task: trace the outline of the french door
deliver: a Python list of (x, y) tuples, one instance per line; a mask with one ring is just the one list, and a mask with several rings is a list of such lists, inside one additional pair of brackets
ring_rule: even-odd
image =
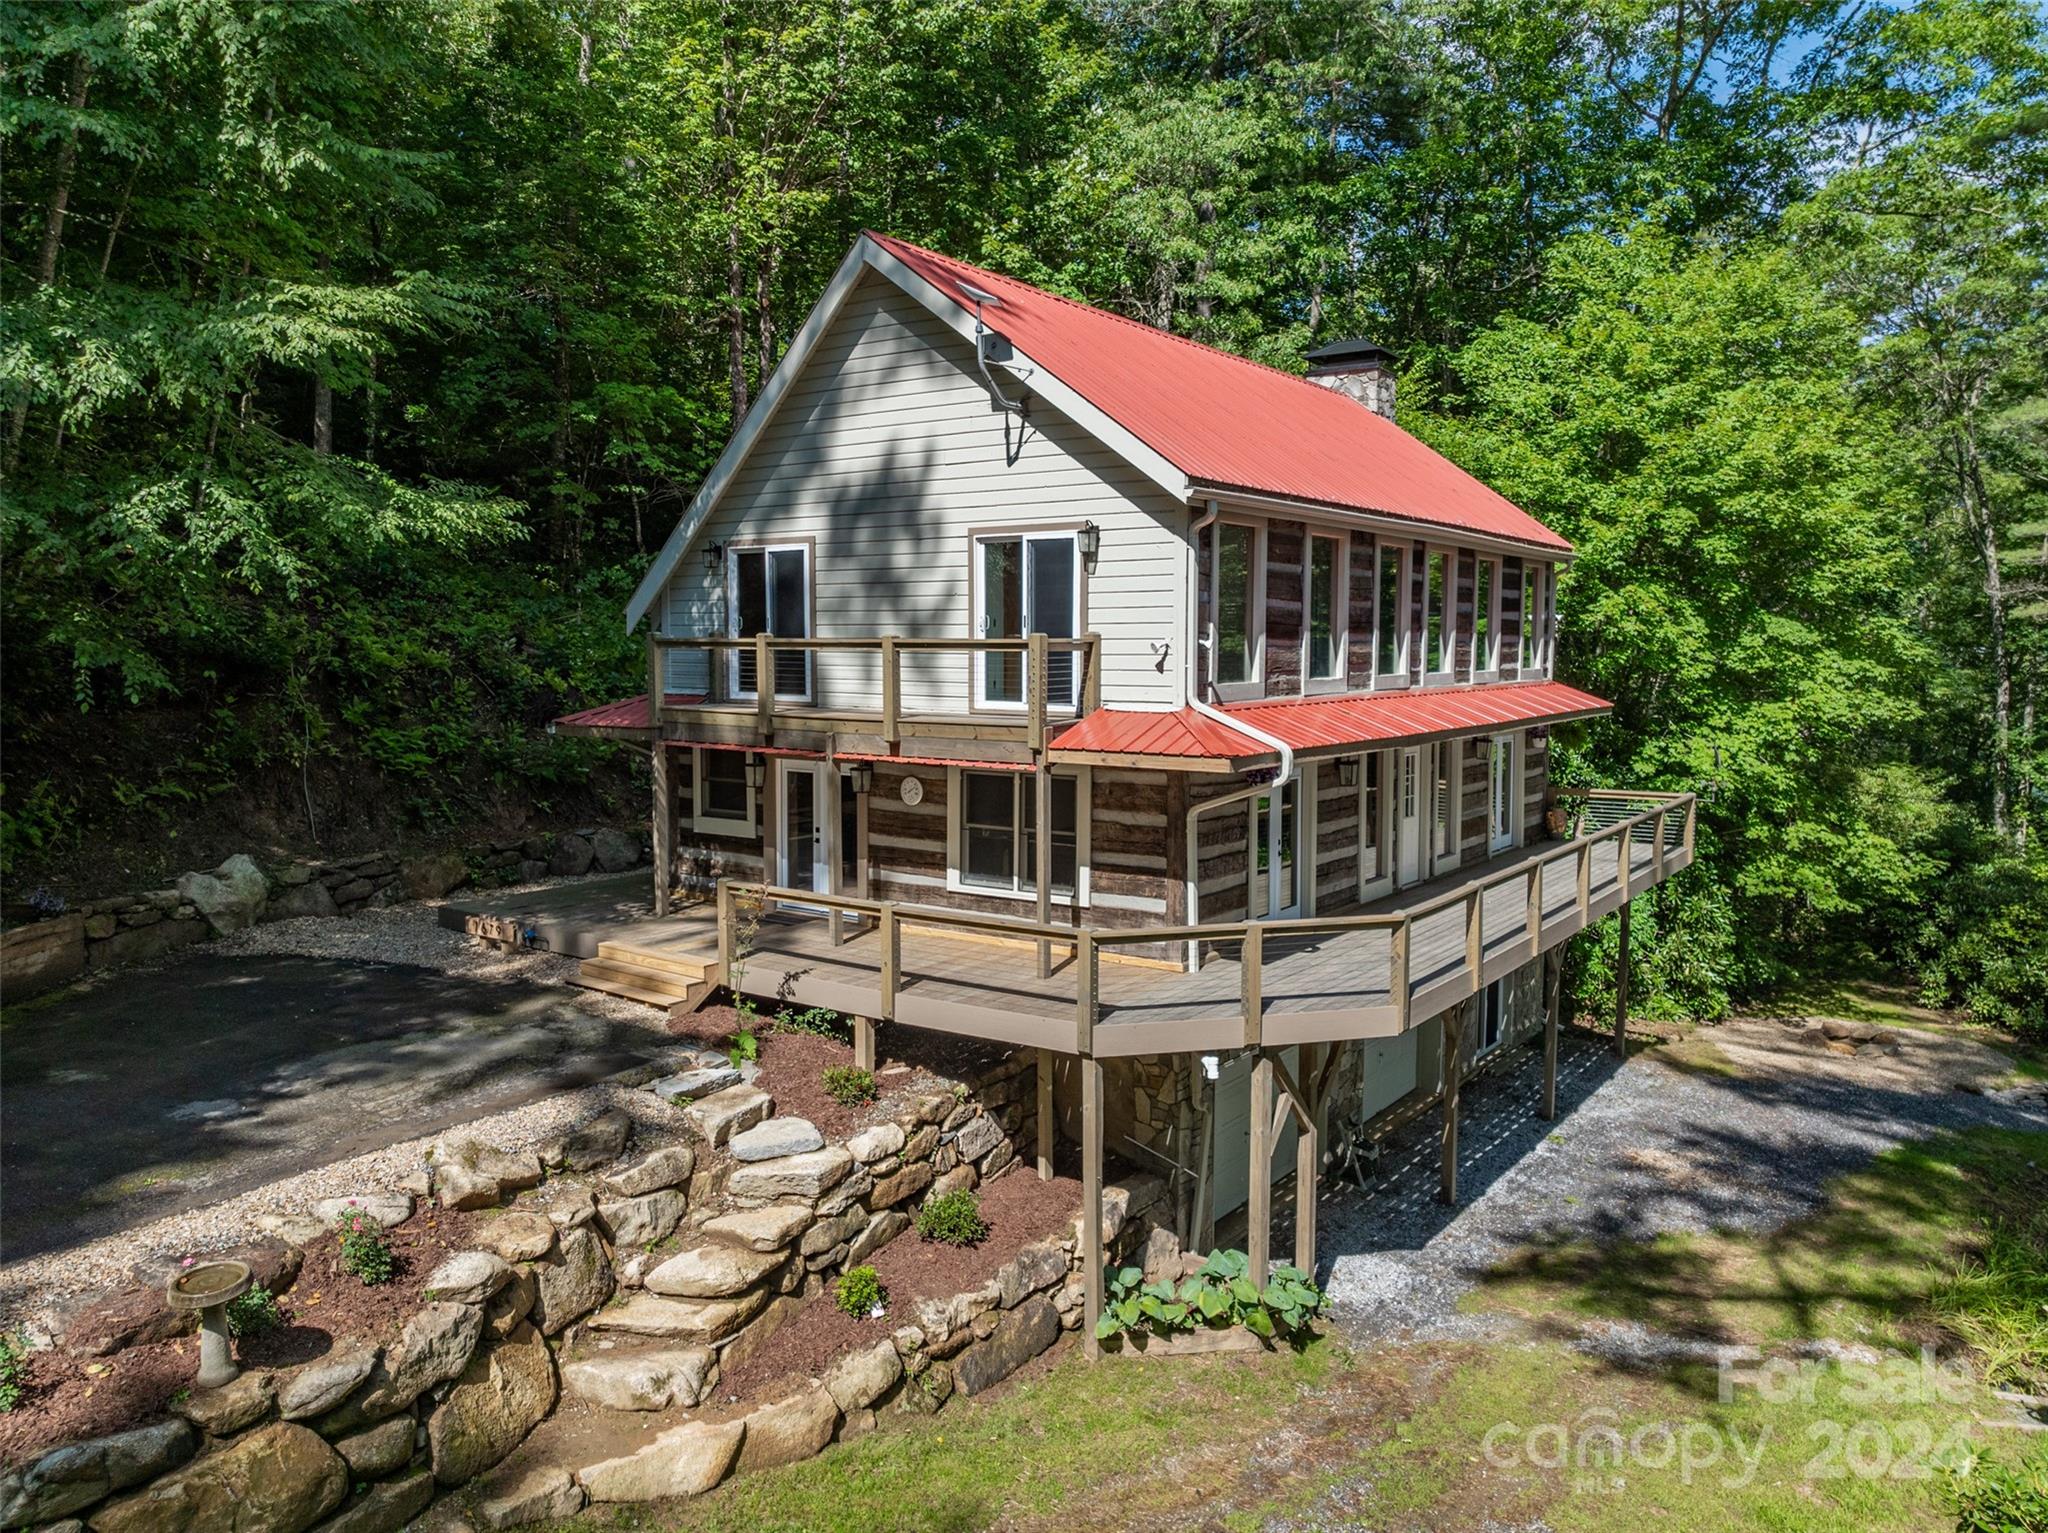
[(778, 762), (780, 807), (776, 853), (776, 882), (783, 887), (826, 893), (832, 892), (832, 860), (836, 853), (836, 833), (840, 807), (836, 795), (828, 796), (834, 771), (825, 763), (785, 759)]
[(1253, 920), (1298, 918), (1303, 912), (1302, 879), (1299, 854), (1301, 835), (1300, 778), (1292, 778), (1276, 793), (1263, 794), (1253, 800), (1250, 825), (1252, 842), (1251, 881), (1248, 896), (1248, 918)]
[[(809, 545), (798, 544), (778, 547), (732, 548), (727, 553), (727, 594), (729, 630), (736, 637), (752, 637), (762, 632), (781, 639), (810, 637)], [(807, 650), (776, 651), (770, 663), (775, 697), (807, 698), (811, 695), (811, 652)], [(727, 686), (730, 697), (754, 698), (758, 685), (754, 653), (739, 649), (727, 655)]]
[(1396, 885), (1403, 888), (1418, 882), (1424, 877), (1427, 823), (1424, 748), (1412, 747), (1398, 751), (1395, 820), (1396, 865)]
[(1497, 852), (1513, 847), (1515, 839), (1516, 748), (1514, 735), (1505, 735), (1492, 738), (1489, 756), (1489, 851)]
[[(1080, 604), (1080, 562), (1073, 532), (988, 535), (975, 539), (974, 598), (978, 637), (1018, 639), (1037, 632), (1059, 640), (1077, 636)], [(979, 655), (974, 670), (974, 701), (984, 707), (1024, 706), (1027, 698), (1026, 656), (1012, 652)], [(1054, 651), (1047, 659), (1047, 695), (1050, 706), (1072, 709), (1076, 702), (1077, 669), (1072, 651)]]

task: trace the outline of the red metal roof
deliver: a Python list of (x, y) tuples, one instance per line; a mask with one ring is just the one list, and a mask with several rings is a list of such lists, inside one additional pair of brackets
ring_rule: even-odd
[(1478, 532), (1555, 551), (1569, 551), (1570, 544), (1493, 490), (1372, 410), (1319, 385), (884, 235), (869, 236), (967, 312), (973, 312), (962, 281), (998, 297), (1001, 307), (985, 310), (987, 324), (1205, 489), (1241, 490)]
[[(947, 758), (856, 752), (836, 752), (830, 759), (840, 762), (855, 762), (934, 767), (961, 767), (983, 770), (1032, 771), (1030, 762), (992, 761), (962, 758)], [(666, 742), (671, 748), (738, 751), (756, 754), (826, 760), (826, 753), (817, 750), (770, 746), (728, 741), (671, 740)]]
[[(550, 725), (551, 730), (592, 731), (647, 730), (650, 725), (646, 693), (579, 711), (556, 718)], [(691, 706), (705, 701), (702, 694), (671, 694), (665, 694), (667, 707)]]
[[(1610, 711), (1610, 703), (1579, 689), (1555, 681), (1407, 690), (1387, 693), (1233, 704), (1221, 710), (1304, 752), (1483, 732), (1494, 728), (1556, 722)], [(1077, 753), (1154, 756), (1170, 758), (1237, 759), (1269, 755), (1271, 749), (1249, 735), (1228, 728), (1190, 709), (1162, 712), (1105, 709), (1089, 714), (1054, 740), (1054, 755)]]

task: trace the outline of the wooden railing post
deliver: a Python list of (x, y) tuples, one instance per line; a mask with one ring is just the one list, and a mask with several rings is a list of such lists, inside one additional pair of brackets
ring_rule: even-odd
[(1693, 855), (1695, 848), (1696, 813), (1698, 800), (1696, 795), (1688, 795), (1686, 803), (1686, 812), (1683, 830), (1683, 847), (1689, 858)]
[(1661, 883), (1666, 876), (1665, 871), (1666, 850), (1665, 844), (1668, 808), (1660, 806), (1655, 819), (1655, 841), (1653, 851), (1653, 872), (1655, 881)]
[(900, 749), (900, 657), (895, 635), (888, 635), (881, 638), (882, 730), (889, 752), (894, 753)]
[(1466, 921), (1465, 952), (1471, 991), (1481, 989), (1483, 965), (1483, 897), (1481, 889), (1475, 887), (1466, 896)]
[(1244, 1047), (1258, 1047), (1262, 1036), (1263, 923), (1253, 922), (1248, 925), (1241, 946), (1241, 990), (1244, 1013)]
[(1045, 633), (1033, 633), (1028, 636), (1026, 658), (1026, 686), (1028, 702), (1028, 748), (1036, 756), (1044, 751), (1046, 738), (1046, 719), (1049, 693), (1048, 672), (1048, 641)]
[(1085, 1057), (1093, 1054), (1092, 1040), (1098, 1009), (1099, 962), (1094, 931), (1084, 928), (1077, 935), (1075, 966), (1076, 972), (1076, 1052)]
[(1086, 668), (1082, 696), (1083, 711), (1091, 712), (1101, 708), (1101, 672), (1102, 638), (1099, 633), (1091, 633), (1086, 636)]
[(720, 879), (716, 887), (717, 936), (721, 975), (728, 987), (733, 979), (731, 966), (736, 938), (736, 926), (733, 891), (729, 880)]
[(665, 694), (661, 652), (655, 635), (650, 629), (647, 644), (649, 689), (648, 694), (649, 726), (659, 741), (662, 722), (662, 710)]
[(1529, 868), (1526, 896), (1526, 923), (1529, 955), (1533, 957), (1542, 952), (1542, 876), (1544, 864), (1539, 861)]
[(1590, 925), (1592, 838), (1582, 838), (1578, 848), (1577, 877), (1577, 898), (1579, 922), (1581, 930)]
[(1413, 918), (1405, 917), (1392, 933), (1389, 958), (1389, 1001), (1397, 1007), (1401, 1031), (1406, 1031), (1409, 1020), (1409, 989)]
[[(1035, 919), (1042, 928), (1050, 923), (1050, 895), (1052, 879), (1052, 781), (1050, 765), (1042, 749), (1038, 754), (1033, 786), (1034, 794)], [(1051, 973), (1050, 943), (1042, 936), (1037, 944), (1037, 970), (1039, 979), (1049, 978)]]
[(757, 633), (753, 638), (753, 652), (755, 667), (757, 728), (765, 739), (772, 735), (775, 683), (767, 633)]
[(880, 950), (879, 979), (881, 1021), (895, 1021), (898, 988), (900, 983), (900, 925), (893, 902), (883, 902), (878, 911), (878, 929)]

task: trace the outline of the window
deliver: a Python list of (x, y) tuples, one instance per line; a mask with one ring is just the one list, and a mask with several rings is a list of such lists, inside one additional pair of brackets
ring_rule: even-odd
[(1523, 673), (1536, 670), (1540, 643), (1540, 608), (1541, 580), (1540, 567), (1532, 562), (1525, 561), (1522, 568), (1522, 586), (1520, 610), (1520, 651), (1517, 664)]
[(1473, 677), (1497, 676), (1499, 669), (1499, 585), (1497, 560), (1482, 556), (1476, 562), (1474, 620)]
[(749, 757), (745, 751), (697, 748), (692, 751), (692, 827), (696, 832), (753, 839), (758, 835), (755, 819), (755, 795), (748, 769)]
[(1269, 793), (1251, 800), (1250, 834), (1252, 855), (1249, 861), (1248, 920), (1293, 918), (1301, 913), (1301, 895), (1298, 863), (1300, 782), (1298, 775), (1282, 786), (1277, 797)]
[(1309, 542), (1306, 642), (1306, 678), (1311, 681), (1341, 680), (1344, 673), (1344, 598), (1341, 584), (1346, 570), (1341, 542), (1337, 538), (1311, 534)]
[(1361, 898), (1365, 897), (1391, 873), (1386, 854), (1386, 752), (1374, 751), (1363, 756), (1359, 778), (1359, 859), (1358, 878)]
[(1251, 525), (1218, 522), (1215, 529), (1214, 556), (1214, 607), (1212, 628), (1215, 680), (1218, 686), (1241, 685), (1255, 681), (1259, 673), (1258, 626), (1260, 603), (1256, 582), (1258, 571), (1257, 548), (1258, 530)]
[[(1079, 560), (1073, 532), (977, 537), (975, 561), (975, 604), (977, 633), (982, 638), (1020, 638), (1039, 632), (1061, 640), (1079, 635)], [(1026, 656), (1014, 652), (982, 654), (977, 665), (975, 699), (981, 705), (1024, 706), (1027, 696)], [(1047, 696), (1050, 705), (1069, 709), (1075, 705), (1076, 666), (1073, 651), (1063, 650), (1048, 654)]]
[[(809, 548), (806, 544), (774, 547), (733, 548), (728, 551), (727, 582), (729, 624), (734, 637), (749, 637), (764, 633), (775, 637), (798, 638), (810, 636)], [(774, 692), (777, 697), (809, 698), (811, 659), (809, 651), (789, 650), (773, 654)], [(730, 693), (737, 698), (756, 696), (755, 659), (749, 651), (730, 654), (728, 674)]]
[(1502, 735), (1491, 739), (1489, 757), (1489, 849), (1497, 852), (1513, 845), (1516, 838), (1515, 811), (1517, 754), (1514, 735)]
[[(961, 771), (955, 796), (959, 808), (951, 887), (972, 892), (989, 892), (1018, 897), (1035, 897), (1037, 874), (1036, 845), (1036, 781), (1032, 773)], [(1075, 895), (1083, 853), (1080, 818), (1081, 783), (1078, 777), (1057, 775), (1052, 780), (1051, 893), (1066, 899)]]
[(1433, 843), (1436, 869), (1456, 866), (1459, 855), (1458, 826), (1458, 771), (1463, 752), (1462, 742), (1444, 742), (1436, 747), (1436, 772), (1433, 797)]
[(1425, 669), (1431, 679), (1449, 679), (1454, 669), (1455, 622), (1449, 606), (1451, 573), (1450, 554), (1433, 550), (1428, 554), (1425, 603)]
[(1376, 681), (1398, 677), (1405, 683), (1408, 670), (1406, 602), (1404, 598), (1405, 552), (1400, 548), (1382, 547), (1378, 553), (1377, 616), (1374, 672)]

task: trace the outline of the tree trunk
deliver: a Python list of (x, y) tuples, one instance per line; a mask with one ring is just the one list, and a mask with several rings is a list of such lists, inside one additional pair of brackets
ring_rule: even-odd
[[(36, 286), (45, 288), (53, 283), (62, 242), (62, 233), (76, 169), (79, 133), (76, 119), (86, 103), (91, 72), (90, 61), (82, 54), (74, 56), (69, 83), (68, 102), (73, 120), (59, 151), (36, 270)], [(9, 412), (3, 477), (11, 478), (18, 464), (25, 431), (28, 402), (25, 396)]]
[[(331, 455), (333, 446), (333, 394), (331, 382), (324, 370), (316, 370), (314, 380), (312, 427), (312, 447), (317, 456)], [(331, 256), (323, 254), (319, 263), (319, 270), (323, 280), (331, 273)]]

